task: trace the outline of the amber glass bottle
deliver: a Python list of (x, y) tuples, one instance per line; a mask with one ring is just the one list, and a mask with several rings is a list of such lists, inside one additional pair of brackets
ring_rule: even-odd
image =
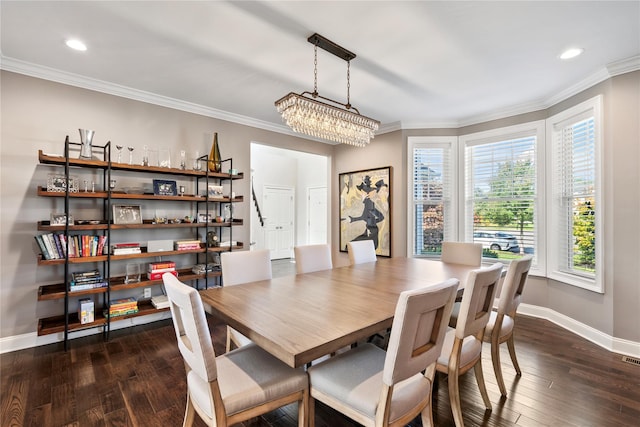
[(221, 172), (221, 159), (218, 142), (218, 137), (217, 133), (214, 133), (212, 146), (211, 151), (209, 157), (208, 167), (210, 172)]

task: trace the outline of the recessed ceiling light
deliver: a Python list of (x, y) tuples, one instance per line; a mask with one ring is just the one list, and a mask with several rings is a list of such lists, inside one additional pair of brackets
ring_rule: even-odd
[(69, 48), (80, 51), (85, 51), (87, 50), (87, 46), (81, 41), (76, 39), (70, 39), (66, 41), (66, 44)]
[(570, 48), (565, 51), (560, 55), (560, 59), (567, 60), (565, 59), (570, 59), (578, 56), (584, 52), (584, 49), (580, 48)]

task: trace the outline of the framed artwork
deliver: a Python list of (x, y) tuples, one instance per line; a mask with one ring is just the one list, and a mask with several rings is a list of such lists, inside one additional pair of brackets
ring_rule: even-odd
[(339, 174), (339, 190), (340, 198), (339, 203), (340, 225), (340, 251), (347, 252), (347, 242), (362, 240), (373, 240), (377, 255), (391, 257), (391, 181), (392, 167), (388, 166), (383, 168), (350, 172)]
[[(55, 174), (49, 174), (47, 180), (47, 192), (66, 192), (67, 179), (65, 175)], [(78, 178), (75, 176), (69, 176), (69, 193), (76, 193), (79, 191)]]
[(197, 223), (209, 223), (213, 222), (212, 218), (212, 214), (197, 213)]
[[(51, 213), (50, 216), (50, 225), (55, 226), (65, 226), (67, 221), (67, 215), (64, 213)], [(74, 221), (73, 216), (69, 215), (69, 225), (74, 225)]]
[(219, 198), (223, 197), (223, 186), (221, 185), (209, 185), (208, 188), (208, 197), (211, 198)]
[(154, 195), (169, 196), (177, 196), (177, 186), (176, 181), (162, 180), (154, 179), (153, 181)]
[(113, 205), (113, 224), (142, 224), (141, 205)]

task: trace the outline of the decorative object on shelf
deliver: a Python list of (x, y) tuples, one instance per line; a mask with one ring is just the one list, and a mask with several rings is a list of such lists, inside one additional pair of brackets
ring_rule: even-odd
[(211, 149), (209, 158), (208, 167), (210, 172), (220, 172), (221, 168), (221, 159), (218, 142), (218, 135), (216, 131), (213, 137), (213, 141)]
[(347, 252), (347, 242), (363, 240), (372, 240), (376, 249), (376, 255), (391, 257), (391, 206), (390, 202), (391, 196), (391, 166), (377, 169), (364, 170), (339, 174), (339, 191), (340, 197), (339, 201), (340, 223), (340, 251)]
[(234, 176), (238, 174), (238, 170), (234, 168), (230, 169), (228, 171), (229, 174)]
[(217, 234), (215, 230), (210, 230), (212, 231), (208, 231), (206, 237), (207, 247), (218, 247), (219, 245), (219, 240)]
[(166, 212), (163, 210), (156, 210), (154, 216), (153, 223), (156, 224), (164, 224), (168, 223), (168, 218)]
[(114, 190), (116, 187), (116, 181), (115, 179), (111, 179), (109, 182), (109, 188), (110, 190)]
[(179, 189), (180, 196), (184, 196), (185, 190), (185, 186), (180, 184)]
[(180, 168), (181, 170), (185, 170), (186, 168), (186, 154), (185, 150), (181, 150), (180, 153)]
[[(67, 220), (67, 215), (64, 213), (51, 213), (50, 225), (53, 226), (63, 226), (66, 224)], [(74, 225), (74, 221), (73, 216), (69, 215), (69, 225)]]
[(122, 153), (122, 149), (125, 148), (121, 145), (116, 145), (117, 153), (117, 163), (122, 163), (122, 157), (121, 159)]
[[(340, 143), (363, 147), (369, 144), (379, 127), (380, 122), (362, 115), (357, 109), (350, 104), (350, 62), (356, 55), (331, 41), (316, 33), (309, 37), (308, 41), (314, 45), (314, 91), (297, 94), (292, 92), (275, 102), (275, 106), (288, 126), (296, 132)], [(343, 104), (339, 102), (319, 95), (317, 87), (317, 50), (318, 46), (347, 62), (347, 103)], [(317, 100), (317, 98), (331, 102), (333, 105)]]
[(160, 167), (171, 168), (171, 153), (170, 149), (166, 148), (162, 148), (158, 150), (158, 166)]
[(195, 171), (199, 171), (202, 169), (200, 157), (198, 150), (195, 152), (195, 156), (193, 160), (193, 170)]
[(226, 222), (230, 222), (233, 214), (233, 208), (232, 204), (229, 203), (224, 206), (224, 221)]
[(209, 185), (208, 188), (208, 196), (211, 198), (222, 197), (223, 195), (223, 186), (219, 185)]
[(127, 263), (126, 266), (126, 270), (125, 283), (127, 284), (140, 282), (141, 278), (140, 264), (136, 263)]
[(129, 156), (129, 165), (133, 165), (133, 155), (134, 147), (130, 146), (128, 146)]
[(92, 141), (95, 131), (91, 130), (83, 129), (79, 129), (81, 143), (81, 147), (80, 154), (79, 158), (84, 159), (92, 159)]
[(154, 194), (164, 196), (177, 196), (177, 185), (176, 181), (166, 180), (160, 180), (154, 179), (153, 182)]
[(83, 298), (78, 301), (79, 306), (78, 311), (78, 319), (80, 320), (80, 324), (85, 324), (94, 322), (95, 313), (94, 306), (94, 302), (89, 298)]
[[(47, 181), (47, 192), (66, 192), (67, 180), (66, 175), (53, 174), (49, 174)], [(78, 184), (78, 176), (69, 176), (69, 193), (76, 193), (79, 191)]]
[(197, 222), (200, 223), (208, 223), (213, 222), (212, 220), (212, 216), (211, 214), (199, 213), (197, 215)]
[(143, 152), (142, 165), (145, 166), (149, 166), (149, 152), (148, 145), (144, 145), (143, 148)]
[(142, 224), (141, 205), (113, 205), (113, 224)]

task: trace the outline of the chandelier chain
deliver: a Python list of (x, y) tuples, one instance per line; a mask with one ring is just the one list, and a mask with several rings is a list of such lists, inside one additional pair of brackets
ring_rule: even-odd
[(314, 95), (316, 95), (318, 94), (317, 83), (317, 45), (318, 44), (314, 45)]
[(347, 101), (346, 108), (349, 109), (351, 108), (350, 99), (350, 61), (347, 61)]

